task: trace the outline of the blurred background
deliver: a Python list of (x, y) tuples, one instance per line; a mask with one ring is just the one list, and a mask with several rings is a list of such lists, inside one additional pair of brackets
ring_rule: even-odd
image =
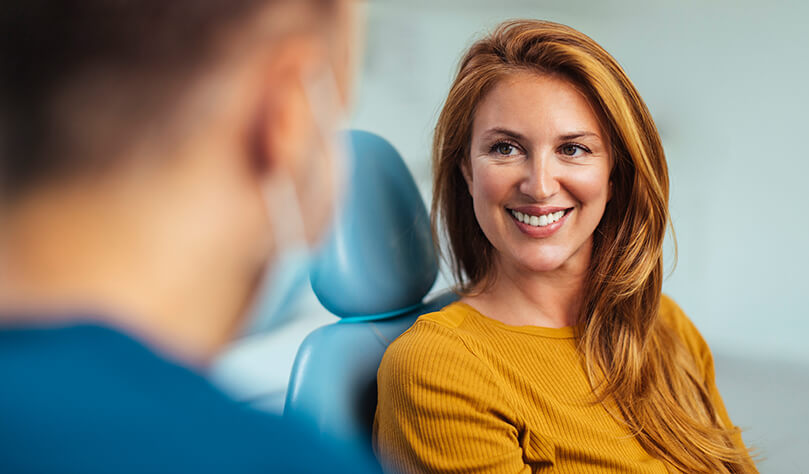
[[(711, 346), (716, 360), (717, 381), (733, 421), (744, 429), (745, 442), (758, 448), (762, 473), (808, 472), (802, 457), (809, 446), (809, 346), (809, 313), (804, 298), (809, 291), (809, 210), (807, 133), (809, 57), (809, 4), (794, 2), (703, 1), (467, 0), (380, 0), (361, 3), (366, 20), (365, 33), (356, 46), (362, 50), (350, 127), (372, 131), (390, 140), (403, 156), (430, 206), (430, 148), (433, 127), (464, 49), (504, 19), (523, 17), (546, 19), (570, 25), (595, 39), (621, 63), (645, 100), (659, 127), (669, 164), (671, 183), (671, 211), (679, 251), (675, 267), (672, 238), (667, 245), (665, 291), (683, 307)], [(295, 309), (299, 315), (276, 333), (237, 342), (213, 368), (216, 379), (237, 396), (271, 411), (281, 411), (288, 378), (298, 345), (316, 327), (336, 321), (309, 292)], [(434, 288), (446, 288), (450, 283), (442, 276)]]

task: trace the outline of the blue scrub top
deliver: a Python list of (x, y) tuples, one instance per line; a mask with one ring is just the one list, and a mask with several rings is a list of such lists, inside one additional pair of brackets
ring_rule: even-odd
[(92, 325), (77, 325), (57, 328), (7, 328), (0, 330), (0, 472), (5, 473), (253, 473), (376, 472), (378, 468), (367, 453), (354, 452), (343, 447), (326, 445), (282, 418), (263, 413), (231, 399), (198, 373), (163, 358), (130, 337), (113, 329)]

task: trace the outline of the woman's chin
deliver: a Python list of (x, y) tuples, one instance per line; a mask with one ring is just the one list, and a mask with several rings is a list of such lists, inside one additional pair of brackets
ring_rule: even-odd
[(547, 256), (543, 258), (536, 258), (524, 259), (520, 261), (520, 266), (525, 271), (533, 273), (546, 273), (555, 271), (562, 268), (567, 259), (560, 256)]
[(576, 246), (566, 242), (559, 244), (547, 242), (543, 245), (510, 249), (515, 251), (507, 251), (500, 254), (508, 256), (508, 262), (521, 271), (526, 271), (531, 273), (570, 272), (577, 274), (584, 272), (589, 266), (590, 252), (586, 250), (590, 249), (591, 238), (582, 245)]

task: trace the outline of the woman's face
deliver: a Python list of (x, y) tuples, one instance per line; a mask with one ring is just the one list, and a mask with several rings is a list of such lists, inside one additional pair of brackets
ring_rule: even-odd
[(600, 126), (598, 118), (586, 97), (568, 82), (550, 76), (518, 72), (498, 82), (478, 104), (473, 125), (469, 165), (464, 171), (477, 220), (487, 238), (497, 251), (497, 263), (502, 266), (535, 272), (547, 272), (559, 269), (582, 270), (588, 266), (593, 233), (601, 218), (611, 194), (609, 144)]

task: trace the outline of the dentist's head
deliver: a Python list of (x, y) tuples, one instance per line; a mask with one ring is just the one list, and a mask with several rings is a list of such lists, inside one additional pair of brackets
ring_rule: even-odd
[(341, 187), (340, 147), (333, 142), (335, 126), (348, 97), (350, 6), (339, 0), (154, 0), (125, 1), (91, 0), (52, 2), (33, 0), (0, 6), (3, 37), (0, 44), (0, 313), (18, 319), (35, 318), (45, 324), (61, 324), (80, 314), (126, 330), (161, 350), (194, 365), (204, 364), (228, 340), (246, 329), (260, 289), (271, 286), (286, 252), (315, 244), (330, 224)]

